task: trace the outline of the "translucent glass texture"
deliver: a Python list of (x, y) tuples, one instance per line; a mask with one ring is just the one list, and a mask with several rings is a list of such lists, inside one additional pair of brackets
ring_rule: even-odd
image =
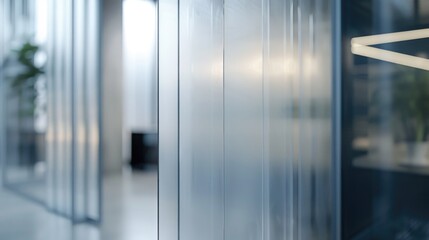
[(179, 166), (178, 157), (179, 152), (178, 148), (179, 144), (178, 115), (179, 117), (178, 100), (179, 87), (178, 74), (179, 63), (178, 52), (178, 8), (179, 4), (178, 0), (162, 0), (158, 2), (158, 22), (159, 30), (158, 34), (159, 58), (159, 158), (158, 184), (159, 188), (158, 192), (159, 204), (158, 208), (159, 228), (158, 227), (159, 240), (164, 240), (177, 239), (179, 234), (178, 224), (179, 214), (178, 204), (179, 198), (178, 180), (179, 180), (178, 170)]
[(343, 41), (342, 85), (342, 158), (342, 239), (429, 239), (429, 208), (427, 203), (429, 199), (428, 176), (429, 156), (427, 151), (429, 118), (428, 112), (429, 90), (428, 46), (429, 42), (429, 2), (424, 0), (408, 1), (363, 1), (343, 1), (342, 13), (343, 23), (342, 37)]
[(100, 196), (99, 127), (99, 62), (99, 2), (95, 0), (88, 1), (78, 0), (55, 1), (51, 0), (49, 6), (48, 51), (47, 77), (48, 95), (48, 129), (47, 133), (48, 161), (48, 197), (47, 206), (54, 211), (69, 217), (74, 221), (99, 220), (100, 216)]
[(179, 15), (179, 167), (179, 224), (180, 239), (242, 240), (255, 239), (332, 239), (332, 159), (331, 155), (332, 45), (332, 1), (324, 0), (313, 1), (257, 0), (186, 0), (180, 2)]
[[(21, 196), (46, 206), (49, 210), (71, 219), (75, 222), (88, 221), (100, 221), (100, 185), (99, 128), (100, 124), (99, 113), (100, 56), (99, 29), (99, 0), (0, 0), (1, 29), (0, 75), (1, 81), (0, 100), (0, 158), (3, 181), (2, 186)], [(25, 90), (30, 96), (35, 95), (34, 99), (28, 100), (22, 109), (19, 104), (21, 95), (9, 90), (17, 85), (6, 80), (12, 77), (19, 84), (25, 81), (29, 84), (24, 84)], [(36, 76), (24, 76), (19, 82), (21, 69), (27, 69), (19, 65), (39, 67), (42, 71)], [(39, 49), (36, 54), (24, 53), (33, 48)], [(16, 52), (23, 53), (16, 58)], [(27, 62), (21, 60), (31, 57)], [(32, 108), (25, 108), (28, 104)]]
[(223, 235), (223, 200), (223, 168), (223, 44), (223, 2), (215, 0), (190, 0), (181, 2), (180, 15), (181, 22), (180, 31), (180, 93), (180, 103), (179, 107), (180, 117), (179, 137), (180, 149), (179, 157), (180, 161), (180, 239), (221, 239)]
[[(4, 76), (3, 72), (4, 70), (3, 66), (5, 61), (5, 52), (7, 48), (6, 41), (6, 30), (5, 23), (7, 20), (6, 16), (3, 14), (0, 17), (0, 32), (3, 32), (3, 34), (0, 34), (0, 133), (4, 133), (4, 98), (2, 97), (4, 94), (4, 86), (3, 82), (4, 80)], [(6, 156), (4, 151), (0, 151), (0, 184), (4, 185), (4, 173), (3, 169), (5, 168), (5, 160), (4, 160)], [(0, 3), (0, 14), (5, 12), (6, 6), (2, 0)], [(2, 146), (4, 146), (4, 134), (1, 134), (0, 139), (0, 148), (3, 149)]]
[[(0, 1), (2, 19), (1, 40), (2, 50), (0, 72), (2, 76), (0, 97), (3, 101), (1, 111), (4, 117), (0, 123), (4, 131), (1, 132), (5, 140), (2, 151), (3, 167), (3, 186), (41, 203), (45, 196), (45, 189), (43, 184), (46, 179), (46, 174), (43, 167), (46, 163), (45, 152), (45, 131), (39, 124), (43, 112), (42, 105), (44, 76), (39, 72), (43, 68), (37, 56), (43, 55), (41, 27), (43, 20), (39, 10), (44, 10), (43, 6), (35, 9), (33, 1)], [(29, 60), (36, 71), (31, 71), (24, 67), (25, 60)]]

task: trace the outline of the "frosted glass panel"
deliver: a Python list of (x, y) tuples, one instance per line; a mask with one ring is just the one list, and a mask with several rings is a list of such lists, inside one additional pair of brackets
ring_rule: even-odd
[[(331, 133), (332, 68), (332, 17), (331, 10), (334, 1), (328, 0), (313, 1), (309, 0), (182, 0), (179, 5), (169, 5), (179, 12), (179, 95), (177, 99), (179, 108), (179, 178), (179, 234), (181, 239), (222, 239), (229, 240), (266, 239), (299, 239), (333, 239), (332, 178)], [(167, 189), (161, 182), (168, 178), (160, 175), (160, 189)], [(160, 84), (167, 84), (167, 79), (160, 78)], [(160, 63), (160, 69), (166, 69), (167, 64)], [(170, 139), (174, 139), (176, 132), (172, 131)], [(167, 200), (160, 196), (160, 203)], [(160, 15), (160, 20), (168, 18)], [(168, 41), (161, 37), (160, 41)]]
[(45, 206), (51, 211), (69, 218), (74, 222), (91, 221), (100, 221), (100, 187), (99, 128), (100, 124), (99, 113), (100, 56), (99, 21), (100, 0), (0, 0), (1, 39), (0, 53), (1, 97), (0, 148), (2, 165), (0, 169), (4, 175), (2, 187)]
[(180, 3), (180, 48), (181, 52), (180, 59), (180, 148), (180, 224), (180, 239), (203, 239), (212, 240), (223, 239), (223, 116), (223, 81), (222, 77), (223, 55), (223, 1), (217, 0), (187, 0)]
[(97, 0), (84, 1), (80, 0), (74, 0), (74, 26), (75, 28), (73, 41), (74, 47), (74, 55), (73, 108), (73, 125), (74, 133), (73, 143), (74, 157), (72, 165), (73, 183), (73, 194), (74, 201), (72, 206), (74, 219), (83, 219), (88, 218), (97, 220), (100, 216), (99, 201), (99, 187), (100, 183), (99, 160), (99, 103), (98, 95), (99, 83), (99, 53), (98, 46), (99, 42), (97, 29), (98, 23), (98, 9)]
[(76, 0), (57, 1), (49, 0), (49, 22), (47, 48), (48, 59), (47, 66), (48, 127), (47, 132), (48, 201), (46, 205), (51, 210), (59, 213), (70, 218), (75, 222), (88, 221), (99, 221), (100, 215), (100, 192), (99, 125), (99, 86), (100, 82), (99, 67), (99, 1), (95, 0), (88, 1)]
[(263, 114), (263, 32), (262, 1), (258, 0), (240, 1), (225, 1), (225, 57), (224, 62), (225, 126), (225, 240), (263, 239), (263, 203), (264, 199), (263, 190), (263, 122), (262, 118)]
[(296, 142), (297, 150), (296, 156), (297, 164), (297, 221), (298, 227), (296, 235), (296, 239), (331, 239), (331, 225), (332, 203), (331, 197), (333, 193), (331, 189), (332, 184), (331, 180), (332, 176), (330, 171), (332, 167), (331, 146), (331, 101), (332, 95), (331, 91), (332, 81), (331, 71), (332, 67), (331, 53), (332, 45), (331, 16), (330, 12), (331, 4), (327, 1), (301, 1), (296, 10), (298, 25), (298, 41), (295, 45), (299, 52), (298, 59), (299, 73), (295, 79), (298, 103), (296, 109), (294, 121), (299, 130), (298, 142)]
[(267, 224), (267, 239), (293, 239), (294, 234), (293, 227), (294, 202), (292, 197), (294, 193), (293, 189), (294, 185), (293, 145), (293, 87), (293, 81), (296, 70), (296, 64), (294, 64), (293, 45), (294, 28), (292, 19), (294, 15), (293, 10), (293, 4), (289, 1), (271, 1), (268, 7), (270, 14), (268, 18), (269, 24), (266, 29), (264, 45), (265, 50), (264, 59), (264, 101), (264, 141), (268, 143), (265, 148), (265, 154), (266, 162), (264, 176), (264, 190), (265, 201), (264, 210), (266, 213), (264, 218)]

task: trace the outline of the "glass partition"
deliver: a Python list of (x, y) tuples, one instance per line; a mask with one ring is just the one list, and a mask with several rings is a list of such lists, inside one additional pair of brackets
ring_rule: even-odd
[(99, 1), (67, 0), (62, 1), (52, 0), (1, 0), (2, 34), (1, 90), (1, 149), (2, 192), (6, 190), (45, 206), (51, 211), (67, 217), (76, 222), (100, 220), (100, 201), (101, 185), (99, 147), (100, 106), (99, 95), (100, 74)]
[[(170, 21), (179, 25), (179, 79), (178, 96), (179, 117), (170, 120), (179, 124), (178, 197), (179, 217), (178, 221), (180, 239), (229, 239), (233, 240), (250, 239), (333, 239), (332, 213), (333, 179), (331, 145), (332, 120), (331, 116), (332, 92), (332, 8), (335, 1), (291, 0), (250, 0), (246, 1), (234, 0), (180, 0), (179, 21)], [(160, 191), (175, 185), (164, 186), (166, 177), (162, 173), (169, 168), (160, 164)], [(172, 59), (176, 56), (160, 53), (160, 60)], [(177, 158), (163, 159), (171, 161), (169, 167), (174, 169)], [(161, 142), (168, 140), (176, 138), (172, 133), (170, 138), (161, 134)], [(174, 81), (174, 76), (165, 80), (163, 74), (159, 82)], [(169, 68), (160, 61), (160, 70)], [(160, 97), (168, 92), (160, 88)], [(177, 42), (172, 38), (172, 46)], [(171, 3), (171, 9), (177, 6)]]
[(44, 202), (46, 195), (45, 183), (46, 179), (46, 86), (46, 76), (45, 72), (46, 58), (47, 0), (38, 0), (36, 1), (5, 1), (3, 5), (7, 18), (4, 28), (5, 40), (8, 44), (4, 46), (5, 61), (3, 63), (3, 90), (2, 94), (4, 110), (4, 134), (5, 153), (4, 157), (3, 182), (5, 186), (38, 202)]
[(342, 239), (429, 239), (429, 209), (427, 205), (429, 198), (428, 122), (429, 84), (429, 52), (427, 48), (429, 41), (429, 6), (426, 0), (402, 1), (351, 0), (343, 1), (342, 14), (342, 37), (343, 41), (342, 82), (342, 122), (343, 126), (342, 147)]

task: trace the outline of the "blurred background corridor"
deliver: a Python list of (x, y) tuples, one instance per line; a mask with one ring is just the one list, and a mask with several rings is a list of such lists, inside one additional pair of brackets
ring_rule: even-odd
[(20, 239), (25, 240), (40, 239), (157, 239), (157, 167), (158, 163), (157, 110), (157, 3), (151, 0), (100, 1), (96, 0), (1, 0), (0, 5), (0, 49), (1, 76), (0, 87), (1, 111), (0, 116), (1, 148), (0, 239)]

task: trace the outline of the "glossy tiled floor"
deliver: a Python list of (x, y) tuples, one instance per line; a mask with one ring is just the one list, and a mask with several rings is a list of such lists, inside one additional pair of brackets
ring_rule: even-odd
[(127, 172), (122, 175), (109, 176), (105, 178), (104, 185), (104, 216), (103, 223), (100, 227), (82, 224), (73, 226), (65, 219), (47, 212), (44, 208), (26, 200), (8, 191), (0, 190), (0, 240), (139, 240), (156, 240), (157, 224), (157, 176), (155, 170), (150, 170), (142, 173), (133, 173)]

